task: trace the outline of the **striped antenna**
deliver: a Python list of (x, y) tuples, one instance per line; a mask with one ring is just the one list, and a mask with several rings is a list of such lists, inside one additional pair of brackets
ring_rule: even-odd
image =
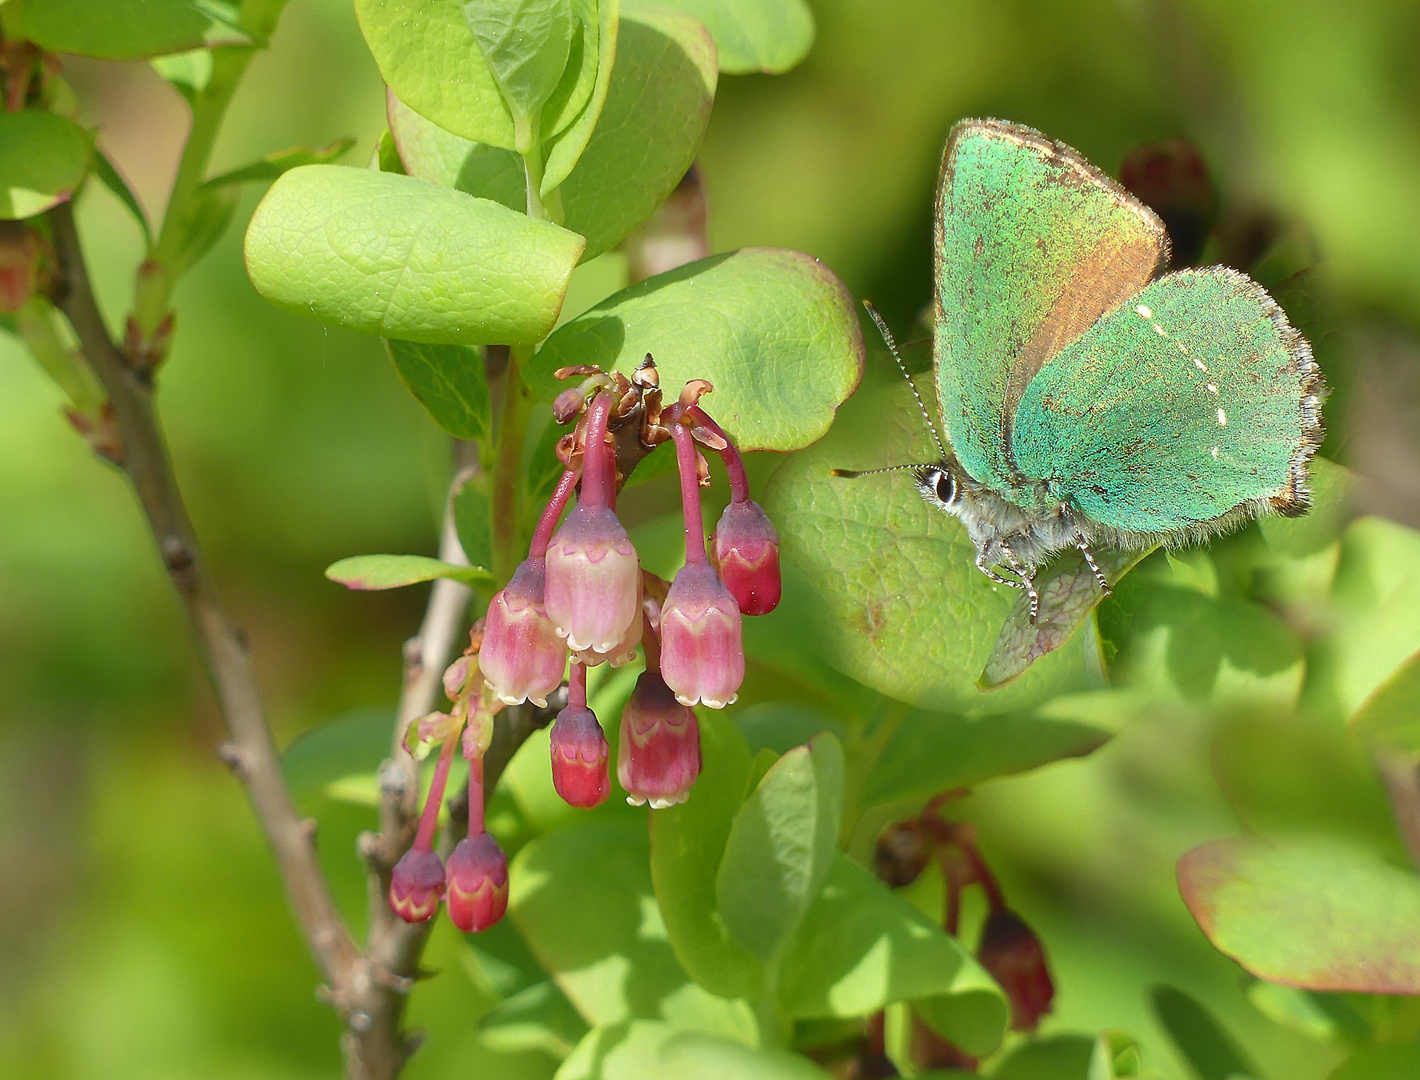
[(830, 470), (831, 475), (844, 478), (856, 478), (891, 472), (908, 470), (917, 471), (931, 467), (923, 464), (906, 464), (894, 466), (876, 468), (868, 470), (853, 470), (837, 468)]
[[(894, 337), (882, 317), (870, 301), (864, 300), (863, 304), (879, 330), (902, 375), (907, 382), (944, 460), (948, 456), (941, 436), (900, 355)], [(872, 470), (875, 472), (888, 470)]]

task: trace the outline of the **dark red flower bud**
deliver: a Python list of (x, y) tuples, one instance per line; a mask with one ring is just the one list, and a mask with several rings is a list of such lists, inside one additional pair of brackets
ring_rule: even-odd
[(901, 821), (889, 825), (879, 837), (875, 851), (875, 870), (878, 878), (893, 888), (901, 888), (911, 884), (919, 877), (929, 861), (933, 846), (914, 821)]
[(486, 832), (481, 832), (459, 842), (449, 856), (446, 875), (446, 898), (450, 918), (458, 928), (466, 932), (480, 932), (496, 924), (506, 912), (508, 896), (508, 872), (506, 855), (494, 839)]
[(545, 602), (547, 615), (573, 651), (592, 650), (606, 654), (622, 643), (640, 608), (639, 560), (627, 533), (613, 511), (605, 505), (589, 505), (585, 501), (578, 504), (552, 539), (548, 548)]
[(1006, 993), (1012, 1007), (1011, 1027), (1018, 1031), (1035, 1031), (1042, 1015), (1051, 1011), (1054, 988), (1049, 973), (1043, 947), (1033, 932), (1019, 916), (1008, 908), (998, 908), (989, 915), (984, 927), (977, 955), (979, 961)]
[(415, 847), (406, 852), (395, 865), (392, 872), (388, 899), (391, 909), (408, 923), (426, 922), (438, 909), (445, 885), (445, 867), (438, 855), (431, 850)]
[(633, 806), (648, 803), (652, 808), (660, 809), (685, 801), (701, 769), (698, 723), (691, 709), (680, 703), (660, 675), (650, 669), (641, 675), (622, 714), (618, 764), (618, 779)]
[(781, 579), (779, 561), (779, 536), (762, 508), (751, 500), (730, 503), (722, 514), (712, 539), (713, 556), (721, 579), (736, 601), (743, 615), (765, 615), (777, 607), (781, 594)]
[(570, 705), (559, 713), (550, 733), (550, 747), (553, 782), (557, 793), (572, 806), (589, 809), (599, 806), (609, 795), (609, 744), (595, 715), (589, 708)]
[(567, 661), (567, 649), (544, 608), (545, 563), (542, 558), (530, 558), (519, 566), (506, 587), (494, 596), (489, 605), (479, 660), (483, 676), (499, 699), (508, 705), (530, 700), (539, 707), (546, 707), (546, 697), (561, 685)]
[(740, 612), (735, 600), (707, 563), (699, 562), (685, 564), (675, 577), (661, 611), (660, 624), (661, 642), (660, 673), (683, 705), (701, 704), (718, 709), (734, 702), (744, 676), (745, 662), (742, 644)]

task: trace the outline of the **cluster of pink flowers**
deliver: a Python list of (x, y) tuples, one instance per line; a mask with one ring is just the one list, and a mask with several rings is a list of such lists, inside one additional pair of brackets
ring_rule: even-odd
[[(698, 403), (710, 384), (695, 380), (664, 410), (650, 357), (631, 380), (593, 368), (568, 369), (558, 374), (591, 376), (559, 397), (554, 410), (560, 422), (582, 417), (558, 449), (567, 467), (540, 519), (526, 559), (489, 604), (476, 656), (465, 656), (446, 677), (455, 712), (421, 721), (421, 738), (445, 740), (415, 845), (394, 869), (390, 906), (409, 922), (430, 918), (446, 895), (454, 922), (464, 930), (482, 930), (501, 918), (507, 902), (507, 858), (483, 829), (481, 756), (497, 709), (527, 702), (542, 708), (566, 681), (567, 701), (550, 732), (552, 780), (559, 795), (571, 805), (591, 809), (610, 796), (609, 745), (599, 720), (587, 703), (586, 669), (604, 663), (621, 667), (642, 651), (646, 665), (621, 716), (617, 778), (632, 804), (663, 808), (685, 801), (702, 764), (694, 705), (718, 709), (733, 703), (745, 675), (740, 616), (766, 614), (780, 601), (778, 536), (763, 510), (751, 500), (742, 459), (725, 434)], [(664, 442), (674, 443), (680, 479), (686, 543), (686, 562), (669, 585), (645, 571), (615, 508), (623, 454), (630, 465)], [(469, 838), (459, 844), (444, 867), (432, 849), (434, 825), (457, 732), (466, 723), (464, 746), (471, 770)], [(696, 444), (720, 453), (728, 471), (732, 498), (707, 546), (698, 494), (710, 474)], [(575, 488), (577, 503), (561, 521)]]

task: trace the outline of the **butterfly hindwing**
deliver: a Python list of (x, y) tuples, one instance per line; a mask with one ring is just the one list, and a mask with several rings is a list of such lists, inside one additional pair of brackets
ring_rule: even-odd
[(1031, 378), (1099, 318), (1143, 287), (1167, 261), (1167, 234), (1156, 216), (1073, 151), (1031, 129), (1000, 121), (964, 121), (954, 128), (944, 153), (936, 210), (934, 335), (939, 403), (952, 447), (965, 470), (984, 485), (1004, 489), (1015, 472), (1009, 454), (1012, 418)]
[(1052, 492), (1101, 524), (1123, 530), (1154, 533), (1204, 526), (1243, 506), (1299, 512), (1306, 507), (1305, 465), (1320, 438), (1320, 377), (1306, 344), (1261, 286), (1237, 271), (1217, 267), (1172, 273), (1159, 278), (1076, 340), (1030, 382), (1017, 411), (1011, 439), (1015, 460), (1027, 476), (1050, 481)]

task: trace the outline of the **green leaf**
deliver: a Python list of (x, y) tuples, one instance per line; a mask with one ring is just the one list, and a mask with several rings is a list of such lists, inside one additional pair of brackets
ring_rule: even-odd
[(614, 247), (663, 203), (695, 161), (708, 123), (717, 82), (713, 41), (695, 19), (668, 11), (647, 9), (623, 16), (617, 36), (616, 59), (600, 115), (586, 137), (585, 148), (576, 153), (583, 129), (577, 124), (549, 150), (543, 188), (550, 193), (552, 180), (565, 176), (559, 188), (566, 225), (587, 237), (587, 258)]
[(298, 167), (279, 178), (258, 206), (246, 236), (247, 271), (258, 291), (274, 305), (362, 332), (420, 342), (472, 344), (537, 342), (554, 326), (569, 277), (582, 251), (582, 238), (547, 222), (532, 220), (505, 207), (411, 178), (362, 169), (314, 165)]
[[(578, 0), (573, 9), (578, 19), (579, 37), (573, 40), (573, 52), (562, 87), (554, 94), (545, 111), (543, 128), (546, 136), (543, 148), (544, 170), (540, 191), (544, 197), (562, 183), (572, 171), (600, 121), (617, 63), (620, 21), (620, 0), (600, 0), (590, 12), (582, 9), (592, 6), (589, 0)], [(580, 66), (575, 60), (579, 44), (584, 52)], [(548, 115), (555, 115), (556, 119), (549, 122)]]
[(502, 1001), (482, 1017), (479, 1023), (481, 1040), (488, 1047), (499, 1052), (540, 1051), (560, 1059), (567, 1056), (588, 1031), (588, 1027), (558, 988), (550, 981), (542, 981), (525, 988)]
[[(1016, 591), (990, 582), (974, 567), (975, 549), (959, 521), (924, 504), (906, 472), (856, 479), (833, 476), (834, 468), (864, 469), (933, 460), (939, 453), (908, 387), (897, 383), (889, 391), (858, 395), (844, 407), (826, 438), (778, 468), (765, 491), (764, 505), (780, 532), (784, 571), (799, 581), (794, 593), (786, 588), (781, 609), (794, 610), (826, 662), (866, 686), (910, 704), (947, 712), (1024, 710), (1045, 698), (1092, 687), (1084, 646), (1060, 649), (1037, 661), (1029, 672), (1004, 689), (985, 694), (975, 685), (1016, 597)], [(794, 375), (803, 384), (813, 377)], [(706, 404), (715, 412), (714, 396)]]
[(842, 808), (843, 758), (841, 746), (835, 737), (825, 732), (806, 746), (792, 749), (776, 762), (735, 815), (716, 878), (717, 906), (732, 940), (763, 961), (771, 961), (779, 955), (822, 887), (834, 854)]
[(304, 165), (329, 163), (340, 157), (356, 143), (355, 137), (344, 137), (321, 148), (297, 147), (269, 154), (258, 161), (234, 170), (221, 174), (206, 181), (206, 187), (218, 187), (249, 182), (265, 182), (274, 180), (293, 168)]
[(1188, 907), (1213, 946), (1259, 977), (1299, 988), (1385, 994), (1420, 994), (1420, 878), (1363, 853), (1338, 846), (1307, 845), (1271, 846), (1252, 840), (1235, 839), (1207, 843), (1188, 852), (1178, 863), (1179, 886)]
[(1257, 1068), (1207, 1008), (1185, 992), (1169, 986), (1155, 986), (1150, 989), (1150, 1002), (1157, 1017), (1175, 1045), (1200, 1080), (1227, 1080), (1231, 1077), (1261, 1074)]
[(1247, 987), (1247, 999), (1257, 1010), (1273, 1022), (1317, 1041), (1333, 1041), (1341, 1036), (1341, 1027), (1334, 1016), (1322, 1007), (1315, 992), (1305, 991), (1275, 983), (1258, 980)]
[(1324, 672), (1341, 715), (1350, 717), (1420, 649), (1420, 532), (1380, 518), (1366, 517), (1354, 522), (1343, 532), (1340, 561), (1336, 573), (1329, 620), (1332, 630), (1323, 643)]
[(1262, 534), (1274, 552), (1292, 558), (1301, 558), (1323, 550), (1337, 538), (1353, 515), (1358, 479), (1351, 471), (1325, 458), (1313, 457), (1309, 467), (1312, 506), (1304, 516), (1293, 518), (1274, 516), (1260, 518), (1258, 524)]
[(359, 27), (386, 83), (401, 100), (440, 126), (466, 138), (509, 150), (516, 149), (514, 120), (463, 14), (461, 0), (354, 0)]
[(181, 243), (174, 253), (169, 264), (169, 271), (175, 278), (192, 266), (216, 244), (226, 230), (234, 214), (240, 191), (234, 187), (211, 188), (204, 186), (187, 206), (181, 225)]
[[(1018, 596), (976, 684), (983, 690), (996, 689), (1020, 676), (1039, 658), (1066, 645), (1104, 597), (1093, 573), (1080, 552), (1072, 551), (1059, 556), (1036, 579), (1040, 605), (1037, 619), (1031, 620), (1029, 598), (1022, 593)], [(1152, 548), (1145, 551), (1100, 551), (1095, 559), (1112, 586), (1148, 555)]]
[(72, 53), (109, 60), (135, 60), (204, 47), (250, 44), (252, 39), (238, 28), (237, 5), (220, 0), (26, 0), (22, 7), (17, 35), (28, 38), (49, 52)]
[(1329, 1075), (1328, 1080), (1413, 1080), (1420, 1072), (1420, 1044), (1363, 1047), (1358, 1050)]
[(1354, 729), (1370, 742), (1413, 754), (1420, 754), (1420, 651), (1408, 660), (1364, 702), (1351, 721)]
[(1084, 756), (1100, 746), (1142, 710), (1145, 702), (1137, 696), (1114, 691), (1059, 696), (1032, 712), (973, 717), (914, 710), (904, 716), (865, 776), (861, 797), (864, 807), (926, 798), (940, 791), (971, 786), (991, 778), (1024, 771), (1062, 758)]
[(0, 219), (21, 219), (39, 214), (70, 197), (82, 181), (90, 161), (92, 146), (89, 136), (73, 122), (50, 112), (26, 109), (0, 113)]
[(867, 1016), (896, 1001), (913, 1000), (916, 1011), (945, 1037), (970, 1053), (983, 1056), (999, 1044), (1009, 1018), (1009, 1007), (999, 987), (958, 942), (855, 862), (841, 854), (835, 855), (823, 888), (810, 907), (781, 964), (779, 980), (780, 1005), (786, 1015), (796, 1018)]
[(538, 116), (562, 78), (572, 40), (573, 20), (569, 0), (467, 0), (462, 5), (463, 16), (514, 119), (516, 150), (525, 154), (532, 150)]
[(197, 95), (206, 88), (210, 81), (213, 69), (213, 52), (206, 48), (200, 48), (155, 58), (150, 62), (153, 69), (188, 101), (189, 105), (193, 104)]
[(374, 775), (382, 761), (391, 754), (395, 718), (392, 708), (353, 709), (306, 731), (293, 740), (281, 755), (282, 773), (291, 796), (301, 803), (319, 796), (340, 796), (340, 783), (354, 776)]
[(695, 1032), (676, 1032), (662, 1044), (659, 1055), (662, 1080), (822, 1080), (829, 1080), (829, 1074), (804, 1057), (783, 1050), (755, 1047), (711, 1034)]
[(702, 770), (688, 802), (651, 814), (650, 830), (652, 879), (672, 947), (687, 972), (704, 988), (726, 997), (755, 997), (758, 993), (761, 975), (758, 960), (733, 941), (716, 905), (716, 877), (734, 819), (745, 797), (750, 767), (750, 754), (734, 723), (721, 712), (702, 710), (700, 721)]
[(1088, 1074), (1096, 1046), (1096, 1040), (1084, 1034), (1058, 1034), (1041, 1038), (1033, 1038), (1015, 1048), (997, 1067), (991, 1075), (993, 1080), (1094, 1080)]
[(376, 554), (343, 558), (325, 570), (326, 577), (349, 588), (359, 590), (385, 590), (442, 578), (449, 578), (471, 584), (488, 584), (493, 580), (490, 572), (480, 567), (455, 565), (424, 556)]
[(424, 344), (394, 339), (387, 341), (388, 350), (401, 379), (441, 428), (458, 438), (469, 440), (483, 439), (491, 434), (491, 407), (483, 356), (479, 350), (462, 345), (442, 344)]
[(480, 472), (467, 478), (460, 487), (454, 498), (454, 514), (455, 526), (464, 554), (473, 565), (488, 566), (492, 560), (491, 505), (487, 476)]
[(815, 31), (813, 16), (806, 0), (653, 0), (658, 4), (683, 11), (696, 17), (707, 26), (717, 45), (720, 72), (738, 74), (755, 72), (782, 73), (796, 66), (807, 54), (813, 42)]
[[(589, 259), (619, 243), (667, 198), (695, 159), (708, 120), (714, 92), (713, 48), (703, 28), (692, 19), (672, 13), (651, 11), (622, 21), (616, 39), (617, 60), (608, 88), (594, 97), (587, 109), (600, 108), (600, 120), (592, 127), (590, 112), (551, 145), (543, 185), (544, 195), (559, 183), (563, 225), (588, 238), (584, 258)], [(526, 205), (526, 181), (522, 160), (512, 151), (466, 139), (441, 128), (392, 95), (387, 106), (388, 120), (408, 174), (522, 210)]]
[(796, 450), (821, 437), (832, 421), (835, 409), (856, 387), (863, 368), (862, 340), (852, 302), (841, 282), (821, 263), (797, 252), (753, 248), (696, 262), (628, 288), (560, 327), (537, 354), (525, 373), (537, 395), (551, 401), (563, 386), (552, 376), (558, 366), (592, 363), (629, 373), (648, 351), (654, 355), (666, 395), (672, 399), (689, 379), (704, 378), (717, 388), (702, 403), (742, 450)]
[(146, 248), (152, 249), (153, 239), (146, 214), (137, 196), (111, 160), (101, 149), (96, 148), (91, 161), (94, 173), (99, 180), (122, 204), (129, 212), (139, 226)]
[(689, 979), (672, 952), (652, 889), (645, 823), (639, 821), (582, 825), (549, 833), (531, 842), (518, 854), (511, 872), (510, 913), (536, 957), (586, 1021), (593, 1026), (614, 1024), (633, 1019), (665, 1019), (697, 1028), (752, 1036), (754, 1019), (745, 1003), (712, 996)]

